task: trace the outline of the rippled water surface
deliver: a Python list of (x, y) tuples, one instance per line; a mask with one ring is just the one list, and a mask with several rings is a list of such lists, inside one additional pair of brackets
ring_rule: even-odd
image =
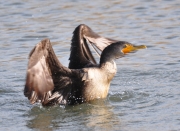
[[(0, 32), (1, 30), (0, 40), (0, 130), (41, 130), (45, 131), (58, 130), (111, 130), (134, 131), (180, 131), (180, 35), (180, 0), (144, 0), (124, 1), (126, 0), (108, 1), (98, 0), (91, 2), (80, 0), (60, 1), (24, 0), (20, 1), (14, 0), (12, 1), (0, 1)], [(74, 28), (82, 23), (87, 24), (96, 32), (103, 36), (126, 41), (137, 44), (145, 44), (148, 48), (129, 55), (116, 61), (118, 69), (117, 73), (111, 84), (110, 90), (107, 99), (95, 101), (94, 103), (63, 107), (56, 106), (56, 107), (45, 108), (40, 105), (30, 105), (28, 100), (24, 97), (23, 93), (29, 52), (42, 38), (49, 38), (53, 44), (53, 47), (62, 64), (68, 65), (70, 42)]]

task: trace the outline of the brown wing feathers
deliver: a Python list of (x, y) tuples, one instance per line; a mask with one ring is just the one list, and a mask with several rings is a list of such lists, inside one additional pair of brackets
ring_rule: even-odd
[(51, 46), (50, 43), (50, 42), (47, 38), (36, 45), (36, 47), (31, 51), (28, 65), (26, 82), (24, 92), (25, 96), (28, 97), (31, 103), (35, 103), (36, 101), (41, 100), (42, 104), (46, 99), (51, 96), (51, 92), (54, 88), (54, 85), (53, 80), (51, 74), (51, 70), (50, 72), (49, 66), (47, 62), (48, 53), (49, 53), (47, 49)]

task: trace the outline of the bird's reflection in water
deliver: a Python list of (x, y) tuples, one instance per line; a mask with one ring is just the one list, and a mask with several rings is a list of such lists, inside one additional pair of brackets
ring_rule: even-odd
[(118, 117), (113, 114), (113, 107), (105, 100), (96, 100), (88, 104), (83, 104), (74, 106), (58, 107), (60, 106), (52, 107), (44, 107), (40, 108), (39, 106), (35, 106), (29, 111), (28, 115), (31, 119), (27, 122), (27, 127), (31, 129), (47, 131), (55, 130), (60, 129), (83, 129), (81, 128), (90, 129), (97, 129), (114, 130), (116, 127), (113, 125), (120, 125), (120, 121)]
[(42, 107), (38, 106), (34, 106), (29, 112), (28, 115), (30, 118), (29, 122), (28, 120), (27, 123), (27, 127), (31, 129), (34, 129), (42, 131), (52, 131), (53, 129), (52, 123), (51, 125), (53, 119), (53, 115), (51, 115), (51, 113), (49, 109)]
[(85, 112), (88, 117), (86, 119), (86, 123), (85, 123), (87, 127), (91, 127), (89, 128), (94, 129), (98, 130), (100, 129), (107, 130), (115, 130), (116, 127), (113, 125), (120, 125), (120, 121), (118, 117), (114, 115), (113, 111), (113, 107), (106, 101), (98, 100), (93, 102), (93, 106), (90, 110), (86, 110)]

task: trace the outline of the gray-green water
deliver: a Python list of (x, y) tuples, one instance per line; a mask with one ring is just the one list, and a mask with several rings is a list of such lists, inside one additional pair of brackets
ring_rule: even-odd
[[(0, 130), (14, 130), (18, 131), (35, 130), (51, 131), (58, 130), (110, 130), (133, 131), (176, 131), (180, 130), (180, 41), (180, 0), (138, 0), (130, 1), (124, 0), (108, 1), (98, 0), (94, 1), (72, 0), (68, 1), (62, 0), (53, 0), (49, 1), (37, 0), (6, 1), (1, 0), (0, 3), (0, 99)], [(50, 38), (54, 49), (62, 64), (68, 65), (70, 42), (74, 28), (82, 23), (87, 24), (96, 32), (103, 36), (126, 41), (137, 44), (145, 44), (149, 48), (129, 55), (116, 61), (118, 69), (117, 73), (111, 84), (109, 94), (106, 100), (99, 100), (92, 104), (84, 104), (75, 106), (43, 108), (39, 105), (30, 105), (28, 100), (23, 95), (28, 57), (29, 52), (42, 38)]]

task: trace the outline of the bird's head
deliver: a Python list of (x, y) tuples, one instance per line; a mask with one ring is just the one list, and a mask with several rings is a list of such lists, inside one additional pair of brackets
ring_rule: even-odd
[(101, 55), (100, 64), (104, 63), (108, 61), (110, 62), (111, 61), (118, 58), (122, 57), (127, 54), (133, 52), (134, 52), (140, 49), (144, 49), (147, 47), (144, 45), (134, 45), (128, 42), (123, 41), (119, 41), (119, 42), (114, 43), (106, 47), (103, 51)]

